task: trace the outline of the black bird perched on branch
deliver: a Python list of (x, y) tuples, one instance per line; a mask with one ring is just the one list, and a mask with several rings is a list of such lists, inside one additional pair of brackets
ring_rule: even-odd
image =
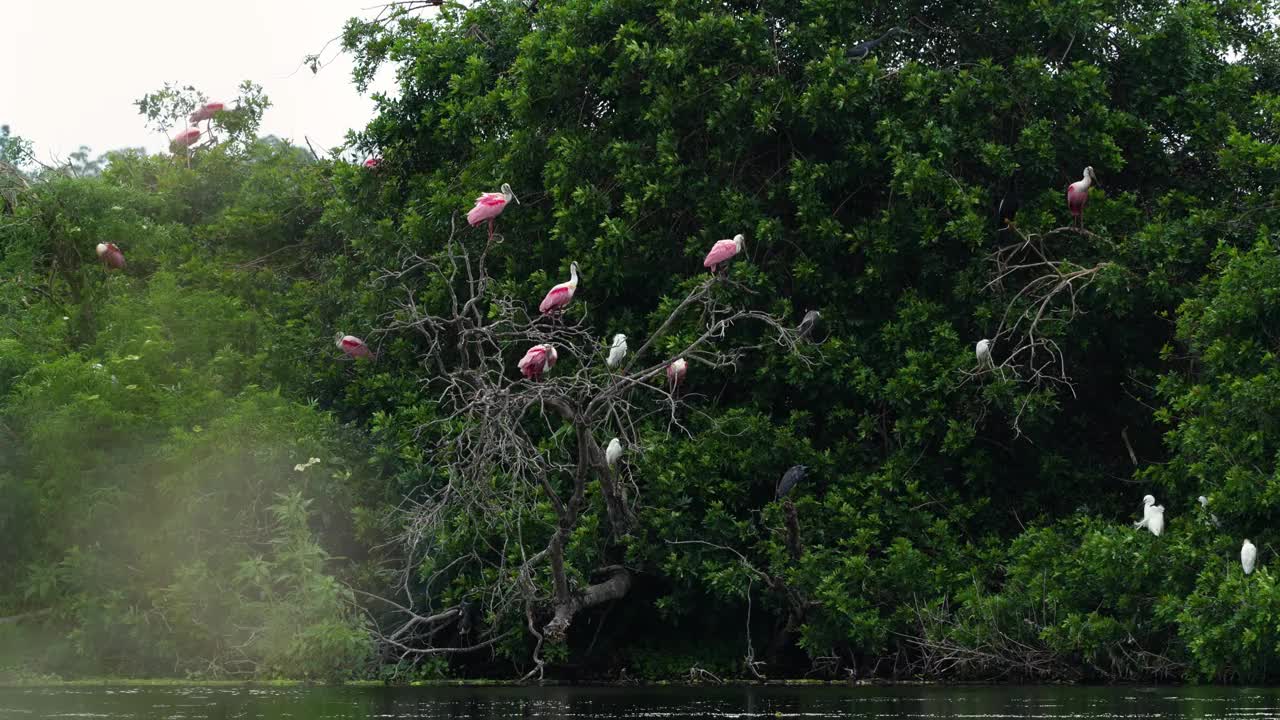
[(788, 469), (781, 478), (776, 489), (776, 497), (780, 499), (788, 495), (793, 488), (806, 477), (807, 467), (802, 465), (797, 465)]
[(883, 43), (895, 33), (902, 32), (901, 28), (893, 27), (877, 39), (864, 41), (849, 47), (846, 54), (853, 59), (860, 60), (865, 59), (870, 53), (870, 52)]
[(996, 219), (999, 230), (1004, 230), (1008, 224), (1012, 223), (1021, 204), (1020, 194), (1015, 180), (1011, 178), (1008, 183), (1005, 193), (998, 202), (996, 212)]

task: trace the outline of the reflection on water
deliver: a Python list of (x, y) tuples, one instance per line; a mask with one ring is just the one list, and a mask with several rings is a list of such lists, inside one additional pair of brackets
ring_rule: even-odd
[(19, 718), (254, 719), (464, 718), (478, 720), (521, 718), (595, 720), (654, 718), (807, 718), (904, 720), (911, 718), (1068, 718), (1091, 719), (1155, 718), (1174, 720), (1185, 718), (1280, 718), (1280, 689), (1197, 688), (965, 687), (677, 688), (213, 688), (0, 688), (0, 720)]

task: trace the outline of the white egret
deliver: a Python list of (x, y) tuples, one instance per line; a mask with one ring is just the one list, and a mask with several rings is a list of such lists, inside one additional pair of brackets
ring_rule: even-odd
[(622, 362), (628, 351), (627, 339), (625, 334), (618, 333), (614, 335), (610, 350), (607, 357), (607, 366), (612, 369), (618, 367)]
[(1164, 507), (1155, 504), (1155, 498), (1151, 495), (1146, 495), (1143, 499), (1143, 503), (1144, 507), (1142, 520), (1134, 522), (1134, 528), (1147, 528), (1154, 536), (1160, 536), (1162, 532), (1164, 523)]
[(1249, 539), (1245, 539), (1240, 552), (1240, 556), (1243, 569), (1245, 575), (1251, 574), (1255, 567), (1257, 555), (1257, 549), (1255, 545), (1251, 543)]
[(1202, 495), (1198, 497), (1198, 501), (1201, 506), (1206, 512), (1210, 521), (1216, 527), (1220, 526), (1219, 520), (1214, 513), (1208, 511), (1208, 501), (1206, 496)]
[(619, 438), (615, 437), (608, 442), (606, 453), (606, 459), (607, 463), (610, 468), (614, 467), (623, 454), (623, 449)]
[(993, 367), (992, 350), (992, 341), (988, 339), (982, 339), (975, 345), (975, 353), (979, 366), (983, 368), (989, 368)]

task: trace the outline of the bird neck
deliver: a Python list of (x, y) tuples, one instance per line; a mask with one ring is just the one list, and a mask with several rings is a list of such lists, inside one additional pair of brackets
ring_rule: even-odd
[(571, 277), (568, 285), (576, 289), (578, 282), (578, 273), (577, 269), (576, 264), (571, 266)]
[(1092, 183), (1092, 178), (1086, 173), (1078, 184), (1079, 188), (1082, 190), (1087, 190), (1091, 187)]

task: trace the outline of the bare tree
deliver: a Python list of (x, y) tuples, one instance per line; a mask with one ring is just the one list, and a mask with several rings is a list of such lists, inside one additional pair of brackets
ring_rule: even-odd
[[(1030, 391), (1025, 394), (1013, 422), (1014, 431), (1020, 432), (1020, 420), (1034, 392), (1048, 386), (1062, 387), (1075, 394), (1074, 384), (1068, 372), (1065, 354), (1058, 340), (1067, 326), (1084, 312), (1079, 305), (1080, 296), (1112, 263), (1106, 261), (1087, 266), (1069, 260), (1052, 257), (1046, 249), (1046, 242), (1056, 236), (1070, 237), (1079, 234), (1074, 228), (1061, 227), (1042, 234), (1030, 234), (1010, 225), (1018, 240), (998, 249), (987, 257), (993, 268), (990, 280), (983, 289), (1006, 296), (1005, 305), (996, 333), (992, 336), (993, 358), (1003, 358), (987, 367), (978, 367), (969, 377), (991, 372), (1003, 378), (1012, 377), (1030, 386)], [(1085, 236), (1096, 238), (1091, 232)]]
[[(630, 474), (608, 467), (601, 441), (619, 436), (627, 449), (627, 465), (642, 457), (645, 435), (688, 432), (682, 421), (685, 402), (693, 397), (664, 383), (664, 370), (678, 358), (705, 370), (732, 370), (750, 352), (797, 352), (806, 341), (799, 329), (766, 312), (736, 306), (727, 299), (751, 295), (731, 278), (719, 275), (687, 283), (684, 298), (672, 303), (655, 331), (614, 370), (605, 365), (607, 333), (596, 334), (585, 319), (581, 297), (564, 316), (532, 316), (510, 286), (493, 279), (488, 263), (503, 237), (475, 233), (471, 242), (460, 237), (455, 220), (443, 249), (428, 257), (406, 248), (397, 268), (386, 271), (381, 280), (403, 296), (381, 336), (417, 336), (424, 382), (434, 400), (433, 416), (417, 429), (435, 472), (403, 507), (403, 567), (397, 583), (404, 601), (391, 603), (396, 620), (381, 633), (385, 651), (402, 660), (488, 648), (525, 628), (534, 642), (530, 677), (543, 674), (543, 645), (562, 642), (578, 613), (627, 596), (634, 572), (620, 562), (620, 540), (634, 529), (640, 492)], [(551, 344), (558, 352), (560, 364), (536, 382), (520, 378), (515, 360), (534, 344)], [(467, 613), (459, 603), (444, 608), (434, 601), (446, 585), (455, 591), (464, 582), (468, 601), (480, 606), (484, 622), (462, 634), (457, 628)]]

